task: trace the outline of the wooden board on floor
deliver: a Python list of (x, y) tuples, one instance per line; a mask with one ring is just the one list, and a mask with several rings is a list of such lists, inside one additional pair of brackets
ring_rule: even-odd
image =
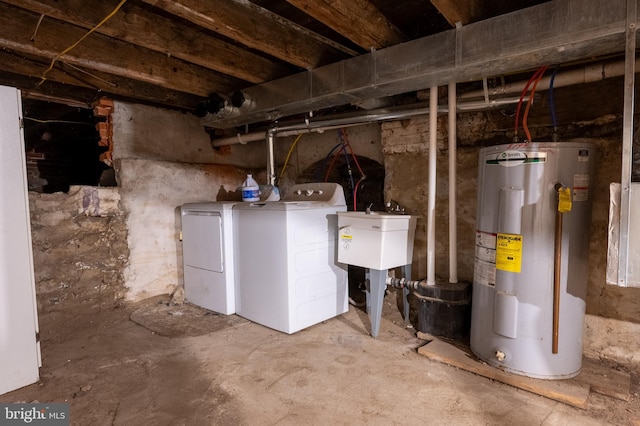
[(418, 353), (431, 359), (451, 365), (473, 373), (481, 375), (542, 396), (580, 408), (586, 408), (590, 389), (590, 385), (573, 380), (547, 380), (535, 379), (506, 372), (478, 361), (472, 356), (461, 349), (436, 339), (418, 349)]
[(583, 358), (582, 368), (580, 374), (574, 379), (590, 385), (593, 391), (605, 395), (625, 401), (630, 401), (631, 378), (629, 373), (622, 372), (600, 364), (598, 361), (587, 358)]

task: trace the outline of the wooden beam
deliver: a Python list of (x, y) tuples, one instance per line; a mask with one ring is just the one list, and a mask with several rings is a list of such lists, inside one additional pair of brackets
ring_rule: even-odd
[(451, 344), (436, 339), (417, 349), (418, 353), (432, 360), (438, 361), (467, 371), (476, 374), (558, 401), (580, 408), (587, 408), (590, 389), (589, 385), (572, 380), (550, 380), (536, 379), (510, 373), (478, 361), (471, 355), (464, 350)]
[(436, 8), (453, 27), (459, 22), (464, 25), (474, 22), (479, 20), (480, 13), (482, 8), (480, 4), (480, 0), (431, 0), (431, 2)]
[[(193, 27), (174, 21), (132, 4), (126, 4), (115, 16), (97, 30), (99, 33), (193, 63), (255, 84), (265, 82), (287, 75), (292, 72), (285, 66), (206, 34)], [(2, 0), (7, 3), (88, 29), (93, 27), (112, 11), (117, 4), (117, 0), (90, 2), (83, 0)]]
[(190, 0), (141, 0), (147, 3), (190, 21), (198, 25), (228, 37), (244, 45), (261, 51), (287, 62), (306, 69), (310, 69), (347, 58), (346, 54), (320, 40), (318, 36), (299, 26), (245, 0), (220, 0), (212, 1)]
[(204, 98), (198, 96), (166, 89), (161, 87), (92, 70), (88, 74), (82, 70), (72, 68), (59, 62), (48, 75), (47, 81), (34, 90), (35, 86), (39, 83), (42, 72), (48, 66), (48, 62), (23, 55), (17, 55), (5, 50), (0, 50), (0, 67), (5, 73), (5, 81), (21, 89), (25, 95), (37, 94), (52, 95), (75, 99), (89, 104), (92, 99), (105, 95), (110, 95), (117, 99), (132, 100), (186, 110), (195, 110), (196, 104)]
[[(165, 55), (97, 34), (92, 34), (76, 47), (59, 60), (63, 62), (160, 86), (165, 88), (207, 97), (212, 91), (226, 93), (242, 85), (242, 81), (215, 72)], [(0, 3), (0, 43), (0, 47), (51, 60), (60, 52), (80, 39), (87, 31), (50, 18), (43, 19), (38, 29), (38, 34), (33, 43), (30, 39), (37, 25), (39, 16), (27, 11)]]
[(407, 40), (405, 36), (368, 0), (286, 0), (291, 4), (295, 6), (357, 44), (367, 50), (382, 48), (401, 43)]

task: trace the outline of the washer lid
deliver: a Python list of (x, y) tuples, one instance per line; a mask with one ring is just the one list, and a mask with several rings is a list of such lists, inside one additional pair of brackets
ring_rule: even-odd
[(301, 210), (324, 209), (335, 211), (339, 211), (347, 209), (345, 205), (337, 205), (321, 201), (279, 201), (277, 202), (257, 202), (251, 203), (247, 202), (243, 203), (238, 203), (234, 208), (235, 211), (239, 210), (270, 211), (286, 211)]

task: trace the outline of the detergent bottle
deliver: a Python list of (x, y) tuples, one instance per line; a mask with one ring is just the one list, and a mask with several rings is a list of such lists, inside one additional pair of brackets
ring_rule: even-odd
[(242, 185), (242, 200), (246, 202), (256, 202), (260, 200), (260, 195), (259, 186), (257, 182), (253, 179), (252, 174), (248, 174), (246, 179)]

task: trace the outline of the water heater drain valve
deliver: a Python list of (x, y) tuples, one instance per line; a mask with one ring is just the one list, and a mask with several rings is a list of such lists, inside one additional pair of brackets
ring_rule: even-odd
[(505, 352), (501, 351), (502, 350), (497, 350), (495, 354), (496, 358), (499, 362), (503, 362), (505, 360), (506, 356)]

